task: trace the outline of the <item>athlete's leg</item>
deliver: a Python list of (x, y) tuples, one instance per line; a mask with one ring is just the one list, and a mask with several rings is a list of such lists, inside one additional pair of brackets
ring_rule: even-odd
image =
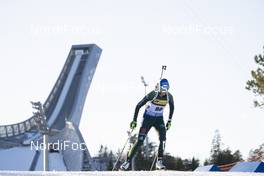
[(128, 154), (127, 159), (128, 162), (132, 162), (131, 161), (135, 155), (137, 151), (138, 151), (141, 145), (143, 145), (143, 143), (145, 139), (147, 134), (152, 126), (152, 119), (146, 118), (144, 118), (142, 125), (140, 128), (138, 137), (137, 141)]
[(160, 141), (159, 145), (158, 154), (158, 158), (162, 158), (164, 153), (165, 148), (166, 134), (166, 129), (163, 118), (159, 118), (161, 119), (156, 119), (155, 127), (158, 132), (159, 136), (159, 141)]

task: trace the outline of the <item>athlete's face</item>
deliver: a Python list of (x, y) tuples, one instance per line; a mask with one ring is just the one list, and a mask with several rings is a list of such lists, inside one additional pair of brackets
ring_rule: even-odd
[(166, 92), (164, 91), (160, 91), (160, 95), (163, 96), (167, 95), (166, 94)]
[(163, 84), (165, 85), (161, 85), (160, 88), (160, 95), (162, 96), (166, 95), (167, 91), (168, 93), (169, 85), (167, 84)]

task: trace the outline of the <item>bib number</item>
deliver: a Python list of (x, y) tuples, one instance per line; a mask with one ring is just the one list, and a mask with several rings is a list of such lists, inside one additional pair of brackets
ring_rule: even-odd
[(156, 112), (161, 111), (164, 109), (161, 107), (156, 107), (155, 110)]

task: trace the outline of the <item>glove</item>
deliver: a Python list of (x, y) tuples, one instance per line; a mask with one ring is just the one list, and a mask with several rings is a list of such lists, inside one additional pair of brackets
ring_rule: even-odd
[(171, 126), (171, 120), (168, 120), (166, 124), (166, 130), (169, 130)]
[(130, 124), (130, 128), (133, 129), (135, 129), (137, 125), (137, 122), (133, 120)]

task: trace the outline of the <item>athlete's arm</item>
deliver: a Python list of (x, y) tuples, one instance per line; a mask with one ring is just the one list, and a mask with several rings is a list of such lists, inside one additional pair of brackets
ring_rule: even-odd
[(137, 105), (135, 109), (133, 121), (137, 121), (137, 118), (140, 108), (143, 106), (149, 101), (153, 100), (156, 94), (156, 92), (154, 91), (152, 91), (144, 97)]
[(173, 97), (169, 92), (169, 109), (170, 107), (169, 116), (169, 121), (171, 121), (174, 111), (174, 102)]

